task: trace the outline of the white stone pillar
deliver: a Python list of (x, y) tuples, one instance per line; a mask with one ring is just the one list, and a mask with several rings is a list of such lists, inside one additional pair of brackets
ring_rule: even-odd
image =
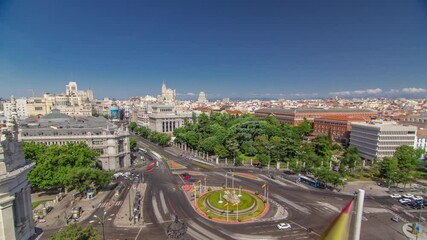
[(219, 158), (217, 156), (216, 161), (217, 166), (219, 163)]
[(0, 199), (0, 239), (14, 240), (16, 239), (15, 232), (15, 227), (13, 214), (13, 204), (14, 196), (8, 196)]
[(30, 225), (31, 230), (31, 235), (33, 235), (35, 233), (33, 217), (33, 214), (31, 206), (31, 188), (29, 184), (27, 184), (27, 186), (25, 190), (24, 189), (25, 195), (24, 199), (25, 201), (25, 205), (27, 208), (28, 215), (27, 216), (27, 220)]
[(280, 162), (277, 162), (277, 168), (279, 171), (280, 167)]

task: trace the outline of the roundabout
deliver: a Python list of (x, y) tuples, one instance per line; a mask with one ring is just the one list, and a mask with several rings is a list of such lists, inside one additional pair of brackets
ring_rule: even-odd
[(268, 210), (269, 206), (265, 203), (265, 199), (257, 194), (248, 190), (240, 189), (221, 189), (223, 190), (208, 191), (197, 199), (197, 211), (203, 216), (211, 220), (221, 222), (247, 222), (263, 217)]

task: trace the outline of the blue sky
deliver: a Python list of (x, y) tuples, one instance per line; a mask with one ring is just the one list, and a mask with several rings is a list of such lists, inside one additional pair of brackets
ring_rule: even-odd
[(47, 92), (56, 93), (64, 92), (66, 83), (73, 80), (78, 83), (80, 89), (92, 88), (96, 98), (109, 97), (126, 99), (132, 96), (159, 95), (162, 82), (177, 90), (180, 98), (187, 98), (203, 90), (209, 98), (234, 97), (261, 98), (303, 98), (339, 96), (396, 96), (425, 97), (427, 86), (427, 2), (419, 0), (385, 1), (366, 0), (348, 1), (344, 0), (328, 1), (308, 0), (250, 1), (240, 0), (212, 1), (204, 0), (144, 1), (88, 0), (14, 1), (0, 0), (0, 96), (31, 96), (29, 89), (35, 89), (37, 95)]

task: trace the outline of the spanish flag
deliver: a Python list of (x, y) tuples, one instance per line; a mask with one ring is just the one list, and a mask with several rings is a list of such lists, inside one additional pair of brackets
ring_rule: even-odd
[(262, 188), (265, 188), (266, 187), (266, 183), (265, 182), (262, 186)]
[(350, 221), (352, 212), (353, 204), (354, 199), (352, 199), (344, 208), (342, 211), (325, 232), (322, 237), (321, 239), (324, 240), (348, 240), (350, 228)]
[(223, 207), (225, 207), (229, 205), (229, 202), (228, 202), (224, 204)]

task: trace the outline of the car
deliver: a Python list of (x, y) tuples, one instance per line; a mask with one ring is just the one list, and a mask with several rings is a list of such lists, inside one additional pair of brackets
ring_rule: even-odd
[(412, 202), (413, 201), (407, 198), (403, 198), (399, 200), (400, 203), (404, 205)]
[(404, 194), (402, 197), (405, 198), (409, 198), (413, 199), (414, 197), (414, 195), (409, 193)]
[(275, 176), (272, 174), (271, 173), (269, 177), (272, 179), (275, 179)]
[(290, 229), (291, 227), (292, 226), (288, 223), (279, 223), (277, 226), (277, 227), (279, 230)]
[(400, 217), (398, 216), (394, 216), (390, 219), (393, 221), (398, 222), (400, 221)]
[(393, 198), (399, 198), (403, 197), (399, 194), (398, 194), (394, 193), (396, 194), (391, 194), (390, 197)]
[(412, 198), (417, 201), (418, 200), (423, 200), (423, 197), (419, 196), (416, 196)]

